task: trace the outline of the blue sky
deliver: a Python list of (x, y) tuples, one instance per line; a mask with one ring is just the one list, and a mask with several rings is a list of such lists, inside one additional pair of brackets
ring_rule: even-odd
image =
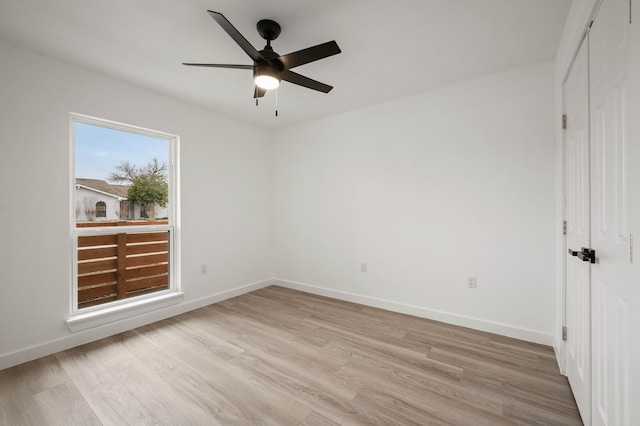
[(115, 166), (124, 161), (128, 161), (138, 166), (144, 166), (155, 157), (168, 164), (169, 152), (169, 142), (163, 139), (159, 139), (77, 122), (75, 131), (76, 135), (76, 144), (75, 148), (76, 154), (76, 178), (89, 178), (106, 180), (108, 176)]

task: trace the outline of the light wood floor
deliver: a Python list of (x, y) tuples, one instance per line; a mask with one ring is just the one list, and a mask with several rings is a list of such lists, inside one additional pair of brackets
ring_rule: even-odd
[(93, 343), (0, 371), (0, 425), (132, 424), (313, 425), (395, 424), (402, 425), (510, 425), (517, 424), (572, 425), (581, 424), (567, 381), (559, 373), (552, 349), (544, 346), (277, 287), (270, 287)]

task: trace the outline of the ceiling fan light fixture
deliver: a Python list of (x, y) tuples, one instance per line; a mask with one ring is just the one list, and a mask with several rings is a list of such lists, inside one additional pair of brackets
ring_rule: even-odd
[(279, 70), (272, 66), (268, 65), (256, 65), (254, 72), (254, 78), (255, 84), (259, 87), (263, 89), (268, 90), (276, 89), (280, 84), (281, 79)]
[(280, 80), (270, 75), (259, 75), (255, 77), (255, 84), (259, 87), (263, 89), (268, 90), (276, 89), (280, 84)]

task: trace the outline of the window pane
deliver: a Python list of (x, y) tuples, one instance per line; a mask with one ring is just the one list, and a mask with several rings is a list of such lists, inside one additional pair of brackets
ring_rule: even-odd
[(170, 144), (169, 140), (80, 122), (75, 123), (75, 151), (76, 155), (75, 174), (75, 217), (77, 226), (84, 227), (102, 226), (124, 221), (131, 225), (141, 225), (150, 222), (167, 223), (169, 215), (169, 184)]

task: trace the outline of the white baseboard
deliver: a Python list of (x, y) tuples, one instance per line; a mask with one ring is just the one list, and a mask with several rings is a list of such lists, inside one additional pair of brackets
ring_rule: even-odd
[(52, 340), (16, 351), (0, 355), (0, 370), (58, 352), (120, 333), (196, 309), (250, 292), (263, 288), (273, 283), (273, 279), (267, 279), (218, 293), (196, 300), (164, 307), (155, 311), (116, 321), (104, 325), (70, 334), (60, 338)]
[(333, 298), (402, 313), (470, 328), (536, 343), (552, 346), (554, 342), (553, 335), (539, 331), (527, 329), (506, 324), (427, 308), (368, 296), (344, 292), (313, 285), (276, 278), (273, 278), (273, 283), (280, 286), (309, 293)]

